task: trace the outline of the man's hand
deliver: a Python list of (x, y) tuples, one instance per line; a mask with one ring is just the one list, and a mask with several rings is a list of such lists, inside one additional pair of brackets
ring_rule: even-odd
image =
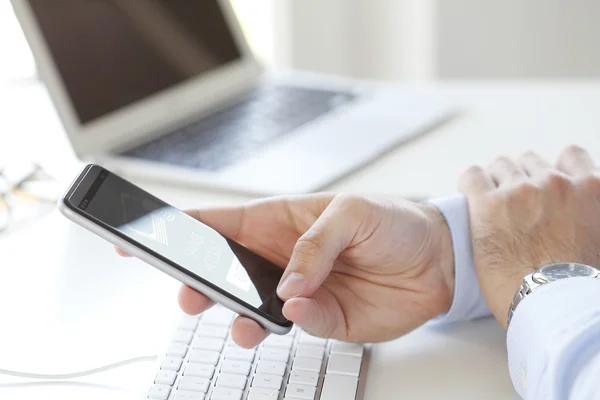
[[(284, 268), (285, 271), (277, 293), (285, 302), (283, 313), (287, 318), (314, 335), (356, 342), (373, 342), (389, 340), (413, 330), (432, 318), (448, 310), (453, 296), (454, 276), (453, 255), (450, 234), (445, 222), (435, 207), (405, 201), (381, 202), (345, 195), (318, 194), (306, 196), (272, 198), (249, 203), (244, 206), (190, 211), (190, 215)], [(242, 347), (254, 347), (268, 335), (258, 324), (248, 318), (238, 317), (232, 327), (232, 337)], [(199, 314), (213, 305), (208, 298), (184, 286), (180, 292), (179, 303), (187, 314)]]
[(468, 196), (474, 256), (477, 274), (484, 297), (495, 317), (505, 327), (511, 302), (524, 276), (547, 264), (562, 262), (578, 262), (598, 267), (600, 263), (600, 176), (592, 160), (587, 152), (577, 147), (570, 147), (563, 151), (555, 167), (533, 153), (527, 153), (514, 162), (506, 158), (499, 158), (485, 170), (475, 166), (464, 173), (459, 188)]

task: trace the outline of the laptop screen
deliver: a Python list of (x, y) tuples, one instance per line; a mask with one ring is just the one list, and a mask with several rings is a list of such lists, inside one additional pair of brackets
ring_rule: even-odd
[(29, 0), (48, 47), (81, 123), (85, 124), (98, 118), (240, 58), (241, 54), (217, 0), (63, 0), (59, 1)]

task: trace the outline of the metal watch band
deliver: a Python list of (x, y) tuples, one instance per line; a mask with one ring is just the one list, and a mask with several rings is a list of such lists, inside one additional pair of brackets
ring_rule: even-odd
[(518, 305), (526, 295), (530, 293), (531, 289), (526, 279), (524, 278), (521, 285), (519, 289), (513, 298), (511, 305), (509, 309), (507, 323), (507, 328), (509, 326), (515, 310)]

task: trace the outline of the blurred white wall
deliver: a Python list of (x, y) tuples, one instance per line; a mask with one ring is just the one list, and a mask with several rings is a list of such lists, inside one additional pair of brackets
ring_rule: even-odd
[(600, 1), (595, 0), (372, 0), (278, 0), (287, 4), (289, 38), (288, 61), (293, 67), (358, 77), (415, 81), (433, 79), (587, 77), (600, 77)]
[(486, 0), (438, 0), (437, 5), (437, 69), (439, 78), (540, 77), (600, 77), (600, 0), (507, 0), (498, 1)]
[(281, 0), (287, 4), (290, 54), (288, 61), (291, 66), (298, 68), (365, 78), (421, 80), (432, 78), (435, 65), (433, 47), (433, 17), (432, 0)]
[[(290, 67), (362, 78), (411, 81), (425, 81), (437, 79), (506, 78), (565, 78), (600, 77), (600, 0), (310, 0), (231, 0), (257, 56), (267, 64), (276, 67)], [(31, 76), (35, 70), (31, 55), (18, 25), (12, 14), (10, 2), (0, 0), (0, 81)]]

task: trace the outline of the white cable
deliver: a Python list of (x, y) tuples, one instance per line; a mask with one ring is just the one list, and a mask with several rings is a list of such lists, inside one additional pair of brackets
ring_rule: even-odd
[(121, 361), (92, 369), (78, 372), (59, 374), (45, 374), (24, 372), (0, 369), (0, 375), (6, 375), (24, 378), (44, 380), (66, 380), (83, 377), (96, 374), (128, 365), (143, 362), (156, 361), (157, 356), (142, 356)]

